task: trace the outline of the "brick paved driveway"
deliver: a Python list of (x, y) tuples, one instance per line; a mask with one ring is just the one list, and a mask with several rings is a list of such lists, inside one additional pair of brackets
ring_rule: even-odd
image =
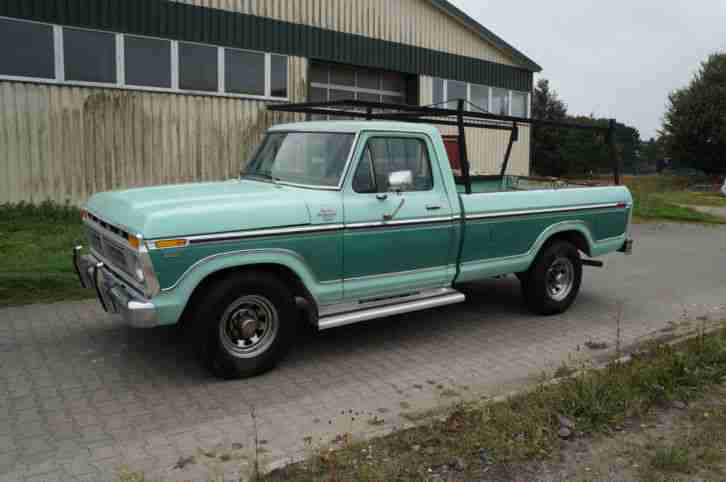
[(222, 382), (209, 377), (197, 367), (191, 349), (177, 337), (174, 329), (132, 330), (101, 312), (96, 303), (82, 302), (0, 310), (0, 480), (117, 480), (123, 467), (166, 480), (233, 480), (248, 472), (255, 431), (260, 441), (258, 454), (263, 463), (278, 462), (306, 448), (303, 439), (310, 435), (316, 443), (328, 441), (338, 432), (371, 433), (403, 423), (410, 411), (435, 407), (454, 400), (494, 394), (519, 385), (575, 356), (589, 353), (582, 345), (589, 340), (612, 342), (615, 336), (614, 316), (618, 302), (624, 302), (623, 338), (626, 343), (663, 329), (671, 319), (706, 317), (726, 319), (726, 229), (696, 226), (636, 226), (636, 255), (607, 257), (605, 270), (587, 270), (580, 299), (567, 315), (551, 318), (535, 318), (522, 308), (517, 282), (511, 279), (486, 282), (471, 288), (468, 303), (304, 336), (295, 351), (276, 371), (253, 380)]

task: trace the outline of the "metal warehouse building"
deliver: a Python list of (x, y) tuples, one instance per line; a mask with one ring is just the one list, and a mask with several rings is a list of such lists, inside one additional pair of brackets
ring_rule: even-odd
[[(350, 99), (426, 105), (463, 98), (482, 109), (499, 114), (529, 116), (534, 72), (541, 70), (537, 64), (445, 0), (9, 0), (1, 0), (0, 9), (0, 203), (45, 200), (81, 202), (94, 192), (131, 186), (222, 179), (235, 176), (269, 125), (296, 118), (266, 111), (269, 102), (295, 102)], [(466, 137), (473, 174), (494, 174), (500, 169), (509, 132), (477, 130)], [(530, 133), (523, 127), (509, 162), (513, 173), (529, 174)]]

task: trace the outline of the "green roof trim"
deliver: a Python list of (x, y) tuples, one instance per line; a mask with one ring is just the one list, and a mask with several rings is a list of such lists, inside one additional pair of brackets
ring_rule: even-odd
[(13, 17), (63, 25), (195, 42), (296, 56), (319, 60), (457, 80), (528, 92), (532, 90), (533, 69), (511, 66), (419, 47), (305, 25), (218, 9), (196, 6), (169, 0), (0, 0), (0, 16)]
[(432, 4), (454, 17), (477, 32), (484, 40), (494, 45), (501, 50), (511, 56), (515, 60), (533, 72), (541, 72), (542, 68), (537, 63), (508, 43), (457, 7), (447, 0), (427, 0)]

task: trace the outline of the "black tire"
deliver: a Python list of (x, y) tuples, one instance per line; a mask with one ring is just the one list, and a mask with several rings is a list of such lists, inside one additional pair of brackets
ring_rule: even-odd
[(286, 285), (275, 276), (264, 272), (245, 272), (231, 275), (218, 281), (211, 286), (201, 303), (194, 320), (201, 361), (214, 375), (226, 379), (236, 379), (256, 376), (272, 369), (288, 352), (295, 338), (297, 319), (294, 297)]
[[(570, 243), (565, 241), (555, 241), (543, 247), (527, 273), (520, 276), (523, 296), (526, 304), (531, 311), (537, 314), (548, 316), (563, 313), (571, 306), (579, 293), (582, 277), (582, 265), (578, 249)], [(558, 292), (557, 287), (562, 287)]]

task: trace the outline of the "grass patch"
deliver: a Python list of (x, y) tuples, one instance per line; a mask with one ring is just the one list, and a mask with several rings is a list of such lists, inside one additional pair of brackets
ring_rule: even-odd
[(651, 462), (651, 466), (656, 470), (674, 472), (684, 472), (690, 467), (689, 450), (687, 447), (677, 446), (668, 446), (666, 447), (657, 447)]
[(83, 232), (78, 209), (68, 205), (63, 206), (47, 202), (37, 206), (28, 204), (0, 205), (0, 307), (74, 299), (89, 298), (89, 291), (81, 288), (71, 262), (71, 248), (74, 241), (83, 239)]
[[(399, 481), (428, 480), (434, 475), (457, 474), (457, 480), (479, 480), (486, 473), (495, 474), (515, 464), (547, 459), (563, 448), (562, 420), (573, 425), (571, 437), (581, 438), (600, 433), (606, 433), (625, 420), (646, 416), (656, 408), (666, 406), (673, 400), (688, 401), (698, 399), (709, 387), (722, 382), (726, 376), (726, 329), (718, 334), (698, 337), (679, 346), (653, 345), (638, 358), (626, 363), (614, 363), (602, 370), (593, 371), (557, 384), (542, 385), (530, 392), (496, 403), (458, 404), (444, 417), (364, 443), (346, 445), (338, 450), (322, 449), (308, 460), (271, 473), (263, 479), (269, 481), (338, 480), (364, 481), (375, 480)], [(650, 463), (665, 470), (686, 470), (691, 456), (680, 447), (657, 450)]]
[(699, 212), (684, 205), (699, 206), (726, 206), (726, 198), (721, 197), (716, 193), (693, 192), (687, 189), (694, 183), (694, 179), (669, 175), (656, 175), (652, 176), (625, 177), (624, 181), (630, 190), (634, 198), (634, 218), (641, 220), (660, 220), (680, 222), (693, 222), (711, 224), (726, 224), (726, 219), (706, 213)]

